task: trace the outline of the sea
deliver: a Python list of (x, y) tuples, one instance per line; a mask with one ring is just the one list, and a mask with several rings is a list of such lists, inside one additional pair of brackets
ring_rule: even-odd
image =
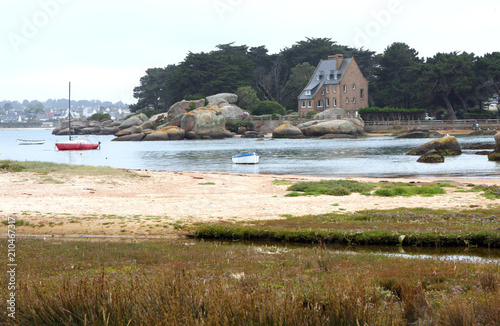
[[(39, 161), (142, 170), (171, 171), (196, 171), (261, 174), (294, 175), (336, 177), (368, 177), (391, 178), (401, 177), (476, 178), (489, 178), (500, 177), (500, 163), (488, 161), (487, 156), (475, 154), (478, 150), (464, 150), (462, 155), (445, 158), (445, 163), (433, 164), (417, 163), (418, 156), (409, 156), (404, 154), (409, 150), (430, 141), (432, 139), (398, 139), (392, 136), (360, 137), (356, 139), (336, 139), (328, 140), (312, 139), (232, 138), (216, 140), (192, 140), (149, 142), (114, 142), (114, 136), (89, 136), (90, 140), (101, 141), (101, 149), (88, 151), (58, 151), (55, 147), (55, 142), (66, 140), (67, 136), (52, 136), (52, 130), (22, 129), (0, 130), (0, 160)], [(260, 164), (252, 165), (232, 164), (231, 156), (254, 152), (260, 154)], [(494, 144), (494, 136), (479, 136), (457, 135), (457, 139), (462, 146), (476, 143), (485, 144)], [(44, 145), (19, 145), (16, 139), (45, 139)]]

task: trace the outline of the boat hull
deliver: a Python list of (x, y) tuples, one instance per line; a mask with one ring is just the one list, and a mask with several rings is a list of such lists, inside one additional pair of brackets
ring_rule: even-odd
[(92, 150), (99, 149), (100, 145), (99, 143), (56, 143), (56, 146), (58, 150)]
[(45, 143), (45, 140), (33, 140), (21, 139), (17, 139), (19, 145), (41, 145)]
[(232, 157), (232, 162), (236, 164), (258, 164), (259, 162), (259, 155), (255, 153), (249, 153), (251, 154), (247, 154), (237, 155)]

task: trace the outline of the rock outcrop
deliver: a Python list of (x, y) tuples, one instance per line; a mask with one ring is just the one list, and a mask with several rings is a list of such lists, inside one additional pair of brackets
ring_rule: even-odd
[(400, 135), (396, 136), (396, 138), (427, 138), (436, 137), (440, 136), (440, 134), (436, 132), (432, 132), (428, 130), (414, 130), (407, 133)]
[(229, 104), (234, 104), (238, 101), (238, 97), (236, 94), (228, 93), (221, 93), (206, 97), (209, 106), (220, 106), (219, 104), (224, 102), (220, 102), (220, 100), (223, 100)]
[[(120, 122), (115, 122), (112, 120), (107, 120), (103, 122), (99, 122), (91, 120), (83, 119), (72, 119), (71, 124), (71, 134), (74, 135), (112, 135), (116, 133), (119, 129)], [(69, 130), (68, 126), (70, 121), (66, 120), (62, 121), (60, 127), (53, 129), (52, 134), (57, 135), (69, 135)]]
[(491, 161), (500, 161), (500, 132), (498, 132), (494, 135), (495, 143), (495, 148), (493, 152), (488, 155), (488, 159)]
[(426, 153), (431, 150), (435, 150), (442, 154), (446, 156), (457, 155), (461, 155), (461, 148), (457, 140), (454, 136), (444, 136), (444, 137), (431, 141), (420, 146), (407, 152), (406, 155), (422, 155)]
[(342, 119), (340, 120), (314, 121), (312, 121), (302, 124), (298, 125), (302, 132), (306, 136), (317, 136), (319, 137), (328, 134), (344, 134), (355, 135), (364, 134), (363, 128), (364, 124), (362, 120), (356, 119)]
[(198, 100), (183, 100), (172, 105), (167, 112), (167, 116), (173, 117), (186, 113), (191, 110), (191, 109), (193, 105), (195, 109), (203, 107), (205, 104), (205, 99), (202, 99)]
[(301, 130), (297, 127), (287, 123), (284, 123), (279, 126), (275, 129), (273, 130), (272, 135), (273, 138), (304, 138), (304, 136)]
[(335, 119), (340, 120), (349, 118), (349, 117), (346, 111), (340, 108), (330, 108), (332, 109), (327, 109), (314, 115), (312, 119), (319, 120), (324, 120), (326, 119), (331, 120)]
[(417, 162), (422, 163), (444, 163), (445, 159), (444, 157), (439, 151), (435, 150), (430, 150), (422, 155), (417, 161)]

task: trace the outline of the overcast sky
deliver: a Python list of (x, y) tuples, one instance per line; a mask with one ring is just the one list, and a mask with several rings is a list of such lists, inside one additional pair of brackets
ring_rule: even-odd
[(145, 0), (0, 0), (0, 100), (41, 100), (67, 98), (67, 83), (72, 81), (72, 99), (94, 99), (135, 103), (133, 89), (149, 67), (163, 67), (181, 62), (188, 52), (208, 52), (214, 50), (216, 45), (233, 42), (251, 47), (265, 45), (272, 54), (308, 37), (327, 37), (341, 44), (382, 53), (386, 47), (394, 42), (404, 42), (417, 50), (421, 57), (429, 57), (439, 52), (466, 51), (479, 55), (500, 50), (499, 32), (500, 1), (496, 0), (362, 0), (341, 1), (325, 0), (310, 1), (280, 0), (191, 0), (175, 1)]

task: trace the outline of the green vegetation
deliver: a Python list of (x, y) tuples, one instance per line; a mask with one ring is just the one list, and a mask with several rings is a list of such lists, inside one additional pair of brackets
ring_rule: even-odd
[[(353, 245), (382, 245), (437, 246), (476, 246), (500, 248), (500, 234), (497, 230), (500, 226), (500, 220), (497, 216), (498, 207), (492, 207), (487, 209), (478, 209), (461, 212), (445, 210), (434, 210), (423, 208), (383, 210), (366, 210), (353, 213), (339, 212), (318, 215), (290, 216), (283, 220), (276, 220), (247, 222), (240, 224), (219, 224), (196, 226), (192, 235), (199, 238), (231, 239), (277, 241), (307, 243), (335, 243)], [(404, 234), (404, 243), (399, 239)]]
[(96, 113), (94, 114), (88, 118), (88, 120), (101, 121), (99, 122), (110, 120), (111, 118), (109, 114), (100, 113)]
[[(288, 218), (284, 220), (278, 220), (254, 222), (247, 222), (243, 224), (218, 224), (197, 226), (193, 235), (198, 238), (254, 240), (307, 243), (334, 243), (352, 245), (398, 245), (447, 247), (476, 246), (500, 248), (500, 234), (497, 230), (500, 226), (500, 220), (496, 215), (499, 207), (489, 209), (480, 209), (464, 212), (457, 212), (442, 210), (433, 210), (422, 208), (386, 210), (370, 210), (353, 213), (334, 213), (317, 215), (295, 216), (282, 215)], [(404, 234), (404, 243), (399, 239)]]
[(381, 120), (386, 119), (396, 120), (401, 119), (414, 120), (423, 118), (423, 117), (427, 109), (406, 109), (387, 107), (382, 108), (376, 107), (364, 107), (366, 108), (361, 108), (357, 111), (362, 117), (363, 119), (370, 120)]
[[(136, 176), (134, 172), (127, 170), (101, 166), (93, 166), (75, 165), (54, 163), (50, 162), (30, 161), (23, 161), (23, 162), (8, 160), (0, 160), (0, 172), (33, 172), (45, 175), (49, 174), (62, 173), (66, 175), (73, 175), (77, 176), (86, 175), (122, 176)], [(53, 183), (54, 179), (50, 182)]]
[[(500, 313), (500, 267), (496, 264), (474, 264), (469, 262), (431, 259), (410, 259), (359, 252), (355, 254), (341, 252), (321, 246), (307, 248), (248, 245), (237, 243), (169, 241), (165, 242), (148, 241), (139, 243), (66, 241), (19, 239), (18, 254), (22, 259), (17, 268), (18, 287), (16, 291), (16, 321), (9, 319), (5, 313), (0, 314), (0, 324), (13, 323), (19, 325), (269, 325), (464, 325), (461, 321), (468, 320), (473, 325), (498, 325)], [(4, 289), (8, 286), (8, 278), (1, 277), (0, 284)], [(0, 300), (7, 302), (7, 291), (0, 291)], [(0, 239), (0, 246), (7, 247), (7, 239)]]
[(316, 196), (321, 195), (344, 196), (349, 195), (354, 192), (360, 193), (364, 195), (370, 195), (373, 190), (377, 188), (373, 194), (377, 196), (391, 197), (396, 196), (412, 196), (416, 195), (425, 196), (432, 196), (447, 193), (443, 188), (449, 184), (435, 185), (420, 185), (409, 183), (387, 183), (381, 184), (369, 183), (365, 183), (349, 180), (323, 180), (315, 182), (300, 182), (288, 187), (287, 191), (293, 191), (285, 196), (290, 197), (313, 195)]
[(260, 101), (275, 101), (288, 110), (297, 111), (298, 107), (297, 97), (310, 79), (318, 63), (333, 54), (344, 54), (345, 58), (354, 57), (364, 75), (370, 82), (370, 98), (380, 111), (362, 114), (364, 119), (390, 118), (397, 119), (422, 117), (424, 111), (439, 118), (450, 119), (485, 116), (484, 108), (478, 106), (497, 94), (500, 87), (500, 51), (477, 56), (464, 52), (438, 53), (425, 60), (419, 57), (418, 51), (404, 43), (396, 42), (388, 46), (383, 53), (378, 54), (368, 49), (358, 49), (339, 44), (329, 38), (307, 38), (270, 55), (265, 45), (253, 47), (231, 43), (217, 45), (213, 51), (197, 53), (189, 52), (181, 63), (168, 65), (164, 68), (149, 68), (134, 91), (134, 97), (139, 101), (130, 107), (133, 112), (146, 111), (152, 108), (158, 113), (167, 111), (170, 106), (192, 93), (202, 97), (222, 92), (236, 92), (240, 97), (240, 106), (255, 115), (263, 115), (259, 106)]
[(203, 183), (198, 183), (198, 185), (215, 185), (215, 183), (213, 182), (207, 182)]
[(441, 186), (437, 185), (433, 185), (419, 186), (412, 184), (405, 184), (403, 185), (397, 185), (390, 188), (382, 188), (375, 190), (374, 194), (378, 196), (390, 197), (399, 196), (413, 196), (417, 195), (424, 196), (432, 196), (441, 194), (445, 194), (446, 192)]

